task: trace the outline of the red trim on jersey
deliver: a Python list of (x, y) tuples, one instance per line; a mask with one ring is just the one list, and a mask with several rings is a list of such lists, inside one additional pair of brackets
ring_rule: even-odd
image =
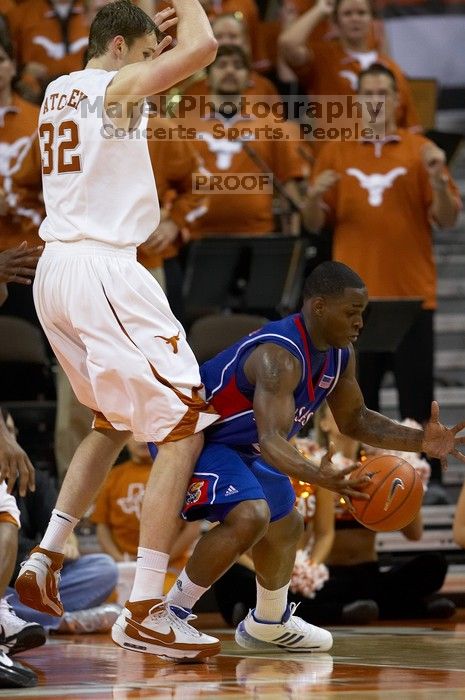
[(212, 397), (211, 402), (216, 411), (223, 419), (253, 408), (253, 403), (242, 394), (237, 387), (235, 374), (233, 375), (229, 383), (216, 394)]
[[(307, 333), (300, 316), (293, 318), (303, 342), (304, 351), (307, 362), (308, 370), (307, 385), (310, 398), (312, 402), (315, 400), (315, 396), (312, 375), (312, 367), (310, 350)], [(318, 385), (325, 372), (329, 362), (329, 355), (327, 354), (318, 378), (316, 384)]]
[(312, 368), (310, 350), (308, 342), (307, 334), (301, 319), (299, 315), (293, 318), (303, 342), (304, 351), (307, 362), (307, 374), (308, 372), (307, 381), (307, 386), (309, 395), (312, 402), (313, 402), (315, 398), (313, 385), (312, 380)]

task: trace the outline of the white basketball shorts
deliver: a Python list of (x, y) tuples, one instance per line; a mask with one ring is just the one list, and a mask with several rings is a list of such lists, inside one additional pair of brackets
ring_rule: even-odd
[(7, 486), (4, 481), (0, 483), (0, 522), (10, 522), (20, 528), (20, 512), (17, 506), (15, 497), (7, 493)]
[(184, 330), (171, 311), (164, 292), (148, 271), (136, 261), (136, 248), (120, 248), (88, 240), (68, 243), (58, 242), (47, 243), (38, 265), (34, 285), (34, 299), (38, 316), (55, 354), (67, 375), (79, 401), (93, 410), (96, 415), (94, 427), (131, 431), (136, 440), (160, 443), (177, 440), (202, 430), (217, 419), (216, 413), (205, 401), (197, 362), (187, 343)]

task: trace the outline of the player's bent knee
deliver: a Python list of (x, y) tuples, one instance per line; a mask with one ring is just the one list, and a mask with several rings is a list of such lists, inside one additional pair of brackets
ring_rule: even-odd
[(294, 508), (290, 513), (283, 518), (272, 523), (269, 532), (269, 537), (275, 541), (279, 541), (287, 546), (291, 546), (298, 542), (304, 530), (304, 521), (302, 515)]
[(289, 524), (288, 528), (289, 532), (289, 535), (292, 540), (299, 540), (304, 530), (304, 519), (301, 513), (300, 513), (294, 508), (289, 514)]
[(234, 528), (237, 536), (243, 543), (246, 549), (262, 538), (269, 526), (270, 518), (270, 511), (268, 505), (265, 500), (259, 500), (250, 500), (239, 503), (228, 515), (225, 521), (227, 525)]

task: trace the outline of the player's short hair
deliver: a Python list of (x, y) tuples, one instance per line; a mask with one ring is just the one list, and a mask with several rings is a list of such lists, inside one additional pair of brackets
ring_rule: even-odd
[(152, 33), (158, 37), (159, 33), (155, 24), (149, 16), (129, 0), (117, 0), (102, 7), (97, 13), (90, 27), (89, 42), (87, 53), (87, 60), (101, 56), (106, 52), (109, 42), (116, 36), (121, 35), (129, 47), (139, 38)]
[(218, 47), (217, 53), (214, 62), (210, 64), (207, 68), (207, 74), (219, 59), (225, 56), (236, 56), (240, 58), (243, 65), (247, 70), (250, 70), (251, 65), (249, 57), (242, 47), (235, 45), (231, 45), (223, 45)]
[(337, 297), (342, 296), (347, 288), (358, 289), (362, 289), (366, 286), (361, 277), (348, 266), (338, 261), (326, 261), (317, 266), (310, 274), (305, 281), (304, 285), (303, 296), (304, 300), (308, 299), (315, 296), (328, 296)]
[(360, 91), (361, 83), (364, 77), (372, 75), (385, 75), (391, 80), (394, 90), (397, 91), (397, 82), (396, 77), (392, 70), (383, 64), (377, 62), (372, 64), (367, 68), (361, 71), (358, 77), (358, 91)]

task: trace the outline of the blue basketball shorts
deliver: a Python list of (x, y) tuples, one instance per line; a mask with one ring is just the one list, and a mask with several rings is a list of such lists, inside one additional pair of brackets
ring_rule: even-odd
[(212, 522), (223, 521), (232, 508), (242, 501), (263, 499), (268, 503), (272, 522), (284, 517), (293, 509), (296, 499), (294, 490), (288, 477), (265, 463), (261, 458), (242, 454), (223, 444), (209, 443), (204, 448), (199, 458), (188, 488), (182, 514), (183, 518), (187, 520), (207, 519)]

